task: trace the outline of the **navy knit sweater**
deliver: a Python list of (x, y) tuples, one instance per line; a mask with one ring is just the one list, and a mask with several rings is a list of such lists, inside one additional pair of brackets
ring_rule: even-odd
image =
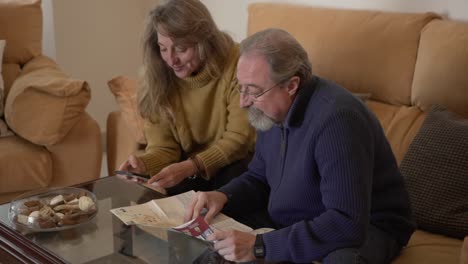
[(268, 211), (278, 229), (263, 235), (266, 251), (266, 261), (278, 261), (309, 262), (321, 259), (334, 250), (347, 247), (357, 247), (364, 241), (369, 223), (391, 234), (403, 247), (415, 229), (410, 219), (409, 198), (390, 146), (377, 119), (361, 101), (333, 82), (316, 77), (311, 82), (301, 87), (283, 124), (264, 132), (258, 132), (255, 155), (249, 166), (249, 170), (219, 190), (231, 196), (225, 209), (246, 213), (268, 207)]

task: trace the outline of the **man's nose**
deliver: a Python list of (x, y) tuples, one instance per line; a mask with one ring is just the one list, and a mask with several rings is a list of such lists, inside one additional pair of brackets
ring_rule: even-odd
[(251, 101), (250, 96), (244, 93), (240, 93), (240, 106), (241, 108), (245, 108), (249, 107), (252, 103), (252, 99)]

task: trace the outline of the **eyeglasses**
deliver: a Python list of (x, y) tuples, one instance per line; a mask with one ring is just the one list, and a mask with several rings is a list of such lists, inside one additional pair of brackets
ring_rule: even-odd
[(249, 87), (249, 85), (244, 89), (243, 90), (241, 85), (237, 85), (239, 86), (237, 88), (240, 94), (244, 94), (244, 95), (253, 97), (253, 99), (257, 99), (268, 92), (282, 83), (284, 81), (280, 81), (271, 87), (267, 89), (262, 92), (252, 92), (248, 91)]

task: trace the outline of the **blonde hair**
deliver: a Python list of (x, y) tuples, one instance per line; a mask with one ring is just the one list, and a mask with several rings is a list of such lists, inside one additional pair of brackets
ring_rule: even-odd
[(167, 66), (161, 56), (157, 33), (163, 34), (172, 38), (175, 42), (192, 46), (197, 46), (202, 66), (208, 73), (211, 78), (217, 78), (222, 74), (224, 65), (227, 60), (234, 42), (230, 36), (218, 29), (207, 8), (198, 0), (169, 0), (153, 9), (147, 17), (143, 39), (143, 65), (140, 82), (140, 88), (138, 92), (138, 103), (140, 115), (154, 123), (160, 118), (168, 120), (174, 120), (173, 110), (169, 100), (174, 92), (176, 77), (172, 69)]

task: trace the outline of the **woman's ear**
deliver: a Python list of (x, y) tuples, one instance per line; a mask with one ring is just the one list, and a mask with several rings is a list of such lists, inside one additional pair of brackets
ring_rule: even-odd
[(299, 87), (300, 81), (300, 77), (296, 76), (292, 76), (287, 87), (287, 88), (289, 95), (293, 95), (296, 94)]

